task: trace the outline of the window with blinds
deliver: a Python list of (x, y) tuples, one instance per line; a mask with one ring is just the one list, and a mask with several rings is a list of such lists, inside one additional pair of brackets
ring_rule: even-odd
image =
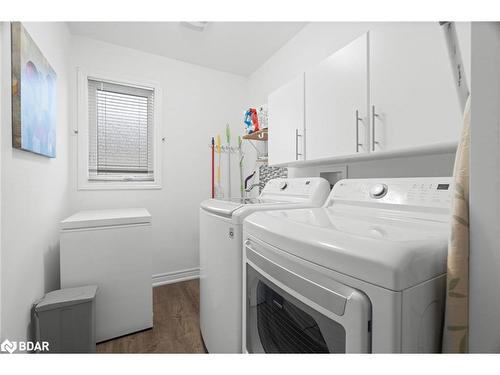
[(154, 181), (153, 125), (154, 107), (154, 90), (97, 80), (88, 78), (89, 129), (89, 180), (147, 181)]

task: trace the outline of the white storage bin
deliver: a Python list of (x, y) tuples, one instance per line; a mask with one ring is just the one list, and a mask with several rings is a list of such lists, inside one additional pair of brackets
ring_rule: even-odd
[(100, 342), (120, 336), (153, 327), (152, 292), (152, 256), (151, 233), (151, 216), (147, 210), (142, 209), (120, 209), (89, 211), (81, 211), (62, 221), (61, 226), (60, 252), (61, 288), (68, 288), (92, 284), (98, 285), (99, 292), (96, 298), (96, 341)]

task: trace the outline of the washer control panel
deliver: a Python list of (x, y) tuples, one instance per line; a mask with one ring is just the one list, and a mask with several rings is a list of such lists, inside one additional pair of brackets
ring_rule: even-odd
[(406, 178), (384, 179), (347, 179), (337, 182), (333, 188), (328, 200), (329, 204), (336, 201), (366, 202), (418, 206), (442, 208), (449, 208), (451, 205), (451, 200), (453, 189), (452, 178), (448, 177), (438, 178), (432, 177), (430, 178)]
[(282, 181), (279, 186), (280, 188), (280, 190), (285, 190), (287, 188), (288, 184), (286, 181)]
[(372, 198), (377, 199), (384, 197), (387, 193), (388, 189), (387, 185), (382, 183), (377, 183), (371, 187), (369, 193)]
[(440, 204), (451, 205), (451, 193), (452, 185), (451, 181), (441, 181), (433, 182), (429, 181), (425, 182), (421, 181), (422, 182), (414, 182), (406, 193), (406, 201), (410, 204), (442, 205)]
[(295, 196), (312, 196), (316, 194), (318, 190), (321, 190), (323, 195), (325, 188), (329, 193), (329, 185), (325, 179), (318, 177), (313, 177), (309, 178), (277, 178), (268, 181), (263, 190), (261, 196), (262, 197), (266, 195)]

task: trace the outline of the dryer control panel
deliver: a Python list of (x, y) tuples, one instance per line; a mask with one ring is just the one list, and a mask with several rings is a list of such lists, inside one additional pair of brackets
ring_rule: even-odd
[(409, 178), (379, 179), (345, 179), (340, 181), (333, 187), (328, 200), (328, 206), (337, 201), (382, 204), (386, 204), (443, 208), (450, 208), (453, 189), (452, 178), (448, 177), (438, 178), (432, 177), (430, 178)]

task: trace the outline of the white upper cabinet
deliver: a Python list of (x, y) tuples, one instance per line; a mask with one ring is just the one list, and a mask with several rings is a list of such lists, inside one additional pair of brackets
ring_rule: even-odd
[(268, 148), (269, 160), (269, 164), (277, 164), (290, 162), (300, 160), (304, 160), (304, 147), (303, 143), (304, 135), (304, 73), (292, 80), (269, 95), (268, 99), (269, 133)]
[(306, 156), (307, 160), (353, 154), (357, 152), (364, 152), (368, 150), (368, 115), (369, 111), (368, 102), (368, 36), (364, 34), (323, 61), (311, 70), (307, 71), (305, 80)]
[[(424, 146), (442, 147), (444, 143), (458, 142), (462, 122), (462, 110), (459, 103), (443, 31), (437, 22), (413, 22), (409, 23), (381, 23), (294, 80), (269, 95), (269, 156), (271, 164), (284, 164), (300, 160), (313, 160), (346, 156), (358, 153), (401, 150)], [(464, 49), (466, 57), (470, 45), (466, 44)]]
[(372, 113), (370, 118), (371, 134), (370, 148), (374, 151), (394, 150), (445, 142), (457, 141), (462, 123), (462, 116), (457, 97), (443, 33), (437, 22), (427, 23), (413, 23), (398, 23), (382, 26), (369, 32), (370, 56), (370, 76)]

